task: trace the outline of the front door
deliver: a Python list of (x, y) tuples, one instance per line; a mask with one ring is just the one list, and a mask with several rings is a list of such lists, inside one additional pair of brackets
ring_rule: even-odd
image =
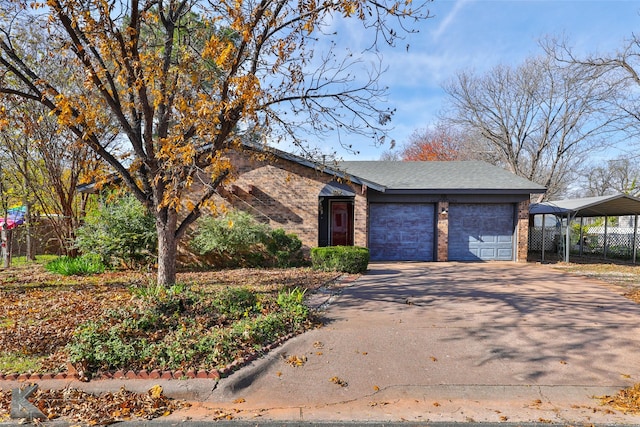
[(330, 226), (330, 246), (353, 246), (353, 204), (346, 201), (332, 201), (330, 204), (331, 219)]

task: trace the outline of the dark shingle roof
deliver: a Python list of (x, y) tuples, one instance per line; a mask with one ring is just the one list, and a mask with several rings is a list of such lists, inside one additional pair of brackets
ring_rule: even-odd
[(354, 176), (364, 181), (375, 183), (389, 191), (400, 190), (418, 190), (438, 192), (484, 192), (541, 193), (545, 191), (544, 187), (514, 174), (499, 167), (479, 161), (417, 162), (391, 161), (347, 161), (338, 163), (338, 168), (345, 171), (349, 175)]

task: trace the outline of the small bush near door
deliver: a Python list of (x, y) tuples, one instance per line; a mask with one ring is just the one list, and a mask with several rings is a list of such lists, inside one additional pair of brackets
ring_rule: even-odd
[(369, 251), (367, 248), (355, 246), (334, 246), (330, 247), (322, 247), (312, 248), (311, 253), (312, 264), (315, 269), (326, 271), (336, 271), (354, 274), (366, 272), (370, 257)]

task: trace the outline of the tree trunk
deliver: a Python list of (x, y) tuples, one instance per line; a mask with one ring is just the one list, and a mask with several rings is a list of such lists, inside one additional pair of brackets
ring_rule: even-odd
[(31, 222), (31, 216), (29, 203), (25, 201), (26, 211), (25, 216), (26, 246), (26, 251), (25, 256), (27, 261), (35, 261), (35, 256), (33, 248), (33, 244)]
[(176, 266), (177, 248), (178, 240), (176, 239), (177, 219), (177, 213), (171, 209), (167, 209), (167, 214), (156, 216), (156, 226), (158, 241), (158, 257), (157, 284), (161, 286), (168, 287), (175, 284), (176, 280)]
[(2, 226), (2, 229), (0, 233), (0, 238), (2, 249), (2, 264), (3, 268), (9, 268), (11, 265), (11, 230), (6, 228), (6, 226)]

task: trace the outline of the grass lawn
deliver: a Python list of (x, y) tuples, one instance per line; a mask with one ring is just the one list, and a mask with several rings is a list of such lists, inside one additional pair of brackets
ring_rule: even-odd
[(120, 369), (212, 369), (219, 368), (288, 334), (314, 326), (312, 313), (308, 313), (291, 301), (337, 278), (338, 274), (304, 269), (255, 270), (245, 269), (214, 272), (178, 273), (179, 286), (167, 291), (151, 286), (155, 275), (120, 271), (90, 276), (62, 276), (47, 272), (41, 263), (18, 263), (0, 273), (0, 372), (7, 373), (67, 371), (69, 361), (90, 372)]
[(576, 258), (570, 263), (558, 262), (551, 267), (564, 271), (602, 281), (608, 285), (611, 289), (640, 304), (640, 265), (618, 262), (602, 262), (601, 260), (585, 259)]

